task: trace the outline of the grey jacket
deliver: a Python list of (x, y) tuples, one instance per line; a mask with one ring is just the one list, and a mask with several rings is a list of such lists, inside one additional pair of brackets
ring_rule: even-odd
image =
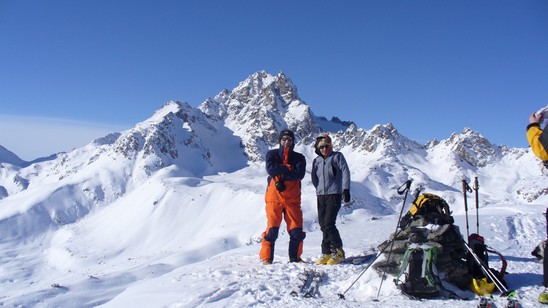
[(343, 154), (332, 150), (325, 159), (321, 156), (318, 156), (314, 159), (312, 167), (311, 178), (313, 184), (316, 189), (316, 195), (338, 194), (342, 194), (344, 189), (350, 189), (350, 170)]

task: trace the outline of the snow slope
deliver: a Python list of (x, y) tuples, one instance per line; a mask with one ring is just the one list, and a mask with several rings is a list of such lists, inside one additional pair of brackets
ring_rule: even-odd
[[(363, 270), (363, 265), (318, 266), (311, 264), (289, 264), (287, 255), (288, 235), (283, 231), (277, 244), (275, 264), (268, 266), (261, 266), (258, 259), (260, 235), (265, 225), (262, 199), (264, 172), (256, 165), (234, 173), (202, 178), (167, 177), (154, 181), (104, 209), (94, 211), (77, 223), (68, 224), (24, 242), (3, 241), (0, 245), (2, 295), (0, 301), (4, 306), (91, 307), (239, 307), (243, 306), (294, 307), (326, 306), (347, 307), (382, 306), (413, 307), (417, 304), (399, 293), (389, 277), (383, 284), (377, 303), (375, 302), (381, 277), (371, 267), (345, 295), (346, 300), (339, 300), (337, 294), (344, 292)], [(488, 244), (503, 253), (509, 261), (507, 281), (510, 287), (519, 291), (526, 306), (533, 307), (541, 286), (542, 275), (541, 266), (529, 253), (545, 235), (544, 205), (522, 205), (492, 204), (480, 208), (480, 233), (485, 236)], [(338, 222), (348, 257), (370, 252), (394, 231), (398, 213), (384, 215), (373, 208), (342, 208)], [(303, 205), (307, 234), (303, 258), (312, 263), (318, 255), (321, 233), (315, 220), (313, 192), (307, 179)], [(298, 271), (305, 267), (325, 269), (327, 277), (321, 285), (319, 297), (308, 299), (294, 298), (288, 295), (296, 283)], [(470, 301), (454, 300), (427, 300), (420, 304), (432, 307), (447, 304), (453, 307), (470, 307)], [(462, 202), (457, 202), (451, 206), (461, 231), (465, 235), (465, 219)], [(470, 232), (476, 232), (475, 212), (469, 211)], [(498, 267), (498, 259), (493, 258), (491, 266)]]

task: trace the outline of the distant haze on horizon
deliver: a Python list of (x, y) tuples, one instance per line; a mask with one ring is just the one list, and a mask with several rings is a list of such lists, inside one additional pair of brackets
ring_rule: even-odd
[(91, 142), (95, 139), (111, 133), (123, 131), (131, 127), (116, 126), (98, 123), (90, 123), (49, 118), (12, 116), (6, 116), (0, 115), (0, 145), (12, 152), (25, 161), (29, 161), (61, 152), (67, 152), (75, 148), (81, 147)]

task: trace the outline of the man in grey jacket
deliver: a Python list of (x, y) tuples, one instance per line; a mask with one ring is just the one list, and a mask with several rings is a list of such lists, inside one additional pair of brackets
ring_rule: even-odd
[(317, 201), (318, 219), (323, 235), (321, 246), (322, 254), (316, 264), (322, 264), (333, 265), (339, 263), (344, 260), (345, 256), (343, 245), (339, 232), (336, 226), (336, 219), (341, 206), (341, 202), (343, 198), (345, 203), (350, 201), (350, 172), (347, 163), (343, 154), (339, 152), (333, 151), (331, 139), (327, 134), (322, 134), (316, 138), (315, 145), (315, 151), (318, 156), (314, 159), (312, 167), (311, 178), (313, 184), (316, 189)]

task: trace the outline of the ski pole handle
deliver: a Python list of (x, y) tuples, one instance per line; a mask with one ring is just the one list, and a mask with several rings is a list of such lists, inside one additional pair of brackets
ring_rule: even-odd
[(472, 192), (472, 188), (469, 185), (465, 179), (462, 180), (463, 192), (467, 192), (466, 191), (471, 193)]
[[(397, 192), (399, 195), (403, 195), (402, 194), (410, 189), (410, 186), (412, 182), (412, 179), (410, 179), (408, 180), (398, 188)], [(402, 189), (403, 187), (403, 191)]]
[(473, 189), (477, 192), (479, 190), (479, 186), (478, 177), (476, 177), (475, 176), (474, 185)]
[(417, 199), (423, 189), (423, 186), (420, 186), (418, 187), (414, 190), (413, 195), (415, 198), (416, 199)]

